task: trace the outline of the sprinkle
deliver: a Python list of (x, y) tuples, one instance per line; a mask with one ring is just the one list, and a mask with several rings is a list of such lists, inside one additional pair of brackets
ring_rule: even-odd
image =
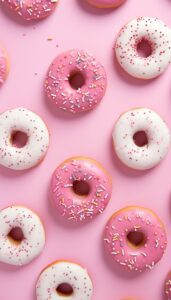
[(51, 37), (50, 35), (47, 39), (48, 41), (52, 41), (53, 39), (52, 35)]

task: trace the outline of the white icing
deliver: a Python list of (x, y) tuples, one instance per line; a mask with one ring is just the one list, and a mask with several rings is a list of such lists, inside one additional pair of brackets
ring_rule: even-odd
[(57, 293), (56, 289), (61, 283), (66, 283), (72, 286), (73, 290), (73, 294), (67, 296), (67, 300), (88, 300), (92, 299), (92, 295), (93, 289), (92, 282), (86, 270), (80, 266), (74, 263), (70, 262), (60, 261), (62, 262), (57, 262), (51, 265), (44, 270), (41, 274), (38, 280), (36, 288), (37, 300), (66, 300), (66, 296)]
[[(45, 234), (43, 226), (38, 216), (27, 208), (19, 206), (12, 206), (4, 209), (0, 211), (0, 261), (8, 264), (21, 266), (30, 262), (40, 254), (44, 247), (45, 241)], [(16, 228), (14, 227), (18, 227), (23, 231), (24, 239), (20, 243), (16, 243), (9, 238), (8, 235), (12, 228)]]
[[(165, 71), (171, 61), (171, 32), (170, 28), (165, 25), (162, 21), (156, 18), (148, 17), (142, 17), (140, 18), (134, 19), (124, 26), (121, 30), (117, 38), (115, 47), (116, 55), (118, 61), (123, 69), (128, 73), (133, 76), (137, 78), (147, 79), (151, 79), (156, 77)], [(137, 51), (137, 44), (143, 39), (147, 40), (151, 45), (152, 49), (152, 53), (149, 57), (145, 58), (140, 56)]]
[[(46, 153), (48, 148), (49, 142), (49, 134), (48, 130), (46, 126), (40, 117), (34, 113), (24, 108), (16, 108), (5, 112), (0, 115), (0, 164), (8, 168), (18, 170), (22, 170), (30, 168), (38, 164), (42, 160)], [(23, 132), (28, 135), (28, 140), (25, 146), (21, 148), (17, 148), (11, 144), (11, 137), (12, 133), (17, 131)]]
[[(157, 113), (149, 109), (145, 108), (138, 108), (136, 109), (130, 110), (121, 115), (114, 127), (113, 134), (113, 141), (115, 150), (117, 155), (122, 162), (129, 167), (135, 169), (148, 169), (153, 167), (159, 163), (164, 157), (167, 153), (170, 145), (170, 132), (168, 128), (165, 123)], [(135, 133), (143, 130), (146, 134), (148, 141), (147, 145), (140, 147), (135, 144), (133, 137)]]

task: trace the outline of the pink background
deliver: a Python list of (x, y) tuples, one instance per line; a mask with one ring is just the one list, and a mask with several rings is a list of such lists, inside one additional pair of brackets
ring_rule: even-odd
[[(93, 300), (112, 300), (128, 296), (139, 296), (146, 300), (162, 300), (162, 289), (165, 276), (170, 268), (171, 238), (171, 224), (170, 203), (171, 189), (170, 176), (171, 152), (159, 166), (148, 172), (134, 172), (122, 166), (114, 156), (111, 141), (111, 133), (114, 122), (123, 111), (136, 106), (150, 107), (160, 113), (171, 128), (171, 67), (158, 79), (146, 82), (133, 79), (122, 72), (115, 62), (112, 49), (116, 35), (121, 27), (133, 17), (144, 16), (157, 16), (171, 26), (171, 0), (129, 0), (122, 6), (116, 10), (97, 10), (83, 4), (81, 0), (60, 0), (58, 7), (52, 16), (39, 23), (25, 23), (14, 17), (2, 8), (0, 12), (1, 42), (7, 48), (11, 63), (11, 71), (8, 79), (0, 91), (0, 111), (19, 106), (24, 106), (40, 114), (46, 122), (51, 133), (50, 149), (43, 163), (31, 170), (24, 172), (15, 172), (0, 168), (0, 209), (12, 204), (22, 204), (32, 208), (39, 213), (45, 224), (47, 236), (46, 246), (42, 255), (32, 263), (22, 268), (18, 268), (0, 264), (0, 300), (7, 300), (28, 300), (35, 299), (35, 286), (38, 274), (45, 266), (55, 260), (62, 259), (72, 260), (81, 264), (88, 268), (93, 280), (94, 290)], [(135, 278), (120, 274), (111, 268), (105, 260), (101, 241), (104, 226), (111, 214), (118, 209), (128, 205), (140, 205), (154, 209), (166, 224), (168, 235), (168, 247), (165, 255), (155, 269)], [(65, 159), (75, 155), (82, 155), (94, 158), (104, 165), (113, 177), (113, 192), (111, 201), (103, 214), (87, 225), (76, 228), (72, 228), (60, 223), (52, 212), (48, 197), (49, 184), (52, 173), (56, 166)], [(108, 86), (106, 94), (100, 105), (93, 111), (76, 118), (68, 118), (55, 113), (52, 107), (46, 100), (43, 93), (43, 81), (47, 68), (57, 54), (70, 48), (83, 48), (94, 54), (105, 66), (108, 76)], [(49, 36), (53, 37), (52, 41), (46, 40)]]

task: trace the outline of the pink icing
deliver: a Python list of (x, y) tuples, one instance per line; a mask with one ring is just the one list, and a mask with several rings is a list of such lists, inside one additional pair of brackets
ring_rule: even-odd
[(1, 48), (0, 50), (0, 84), (4, 83), (5, 80), (7, 76), (8, 70), (7, 62), (7, 58), (3, 50)]
[(16, 13), (26, 20), (32, 20), (41, 19), (46, 17), (52, 13), (52, 12), (55, 8), (58, 1), (59, 0), (1, 0), (2, 2), (8, 6)]
[[(70, 50), (64, 53), (63, 53), (56, 58), (52, 63), (48, 71), (45, 82), (45, 91), (49, 99), (53, 102), (57, 109), (68, 111), (72, 113), (78, 113), (93, 109), (101, 100), (105, 93), (107, 84), (106, 75), (104, 68), (93, 56), (82, 50)], [(75, 89), (72, 88), (69, 82), (70, 77), (72, 73), (77, 74), (81, 74), (85, 80), (85, 82), (81, 88)]]
[[(52, 194), (52, 198), (57, 211), (61, 215), (67, 220), (76, 221), (80, 221), (89, 220), (93, 218), (97, 215), (103, 212), (111, 196), (111, 183), (109, 178), (105, 171), (94, 161), (90, 159), (82, 158), (71, 158), (60, 165), (55, 171), (52, 178), (51, 190)], [(85, 196), (81, 196), (74, 193), (73, 188), (73, 183), (76, 181), (86, 181), (90, 188), (89, 194)]]
[[(126, 270), (132, 271), (136, 271), (141, 272), (145, 270), (152, 269), (157, 262), (161, 259), (165, 251), (167, 244), (167, 239), (165, 230), (160, 220), (152, 211), (139, 207), (129, 207), (121, 210), (112, 216), (106, 226), (104, 236), (104, 243), (107, 253), (111, 256), (113, 260)], [(140, 246), (135, 247), (131, 246), (128, 242), (127, 236), (129, 232), (134, 232), (136, 231), (141, 232), (145, 237), (145, 243)]]
[(171, 298), (171, 272), (169, 272), (165, 281), (164, 290), (164, 295), (165, 295), (164, 299), (166, 300), (170, 300)]
[(103, 8), (108, 7), (115, 7), (120, 5), (126, 0), (89, 0), (87, 1), (94, 5), (98, 7), (98, 6), (101, 7), (105, 7)]

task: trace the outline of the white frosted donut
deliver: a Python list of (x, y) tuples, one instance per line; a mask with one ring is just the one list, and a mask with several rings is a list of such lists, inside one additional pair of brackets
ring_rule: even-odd
[[(21, 266), (26, 264), (30, 262), (39, 255), (42, 251), (44, 247), (45, 241), (45, 234), (43, 225), (38, 215), (33, 212), (29, 209), (25, 207), (17, 206), (12, 206), (1, 210), (0, 213), (0, 261), (8, 264)], [(11, 232), (15, 229), (20, 229), (23, 235), (21, 239), (16, 239), (11, 236)]]
[[(168, 128), (165, 123), (158, 114), (150, 109), (144, 108), (136, 108), (126, 112), (120, 116), (114, 127), (113, 132), (113, 142), (116, 154), (121, 161), (130, 168), (143, 170), (151, 168), (158, 164), (164, 157), (167, 153), (170, 145), (170, 132)], [(141, 132), (145, 134), (147, 140), (145, 144), (141, 146), (136, 145), (134, 138), (136, 134)]]
[[(45, 300), (49, 299), (54, 300), (63, 300), (67, 298), (69, 300), (88, 300), (92, 299), (93, 287), (92, 282), (86, 270), (79, 265), (71, 262), (61, 261), (57, 261), (49, 266), (41, 273), (36, 286), (36, 290), (37, 300)], [(70, 288), (70, 292), (67, 293), (62, 291), (60, 288), (63, 284), (67, 284)]]
[[(0, 117), (0, 164), (8, 168), (16, 170), (21, 170), (28, 169), (38, 164), (42, 160), (46, 153), (48, 148), (49, 142), (49, 133), (47, 128), (45, 124), (41, 118), (33, 112), (28, 110), (24, 108), (16, 108), (7, 111), (1, 114)], [(12, 143), (12, 137), (16, 132), (21, 132), (25, 133), (27, 137), (27, 141), (25, 145), (21, 148), (15, 147)]]
[[(128, 73), (134, 77), (138, 78), (147, 79), (151, 79), (156, 77), (165, 71), (171, 61), (171, 32), (170, 28), (165, 25), (162, 21), (156, 18), (148, 17), (139, 17), (141, 18), (134, 19), (124, 26), (119, 33), (116, 41), (115, 50), (117, 59), (122, 68)], [(137, 47), (143, 41), (147, 41), (151, 48), (151, 54), (147, 57), (142, 57), (138, 54)]]

